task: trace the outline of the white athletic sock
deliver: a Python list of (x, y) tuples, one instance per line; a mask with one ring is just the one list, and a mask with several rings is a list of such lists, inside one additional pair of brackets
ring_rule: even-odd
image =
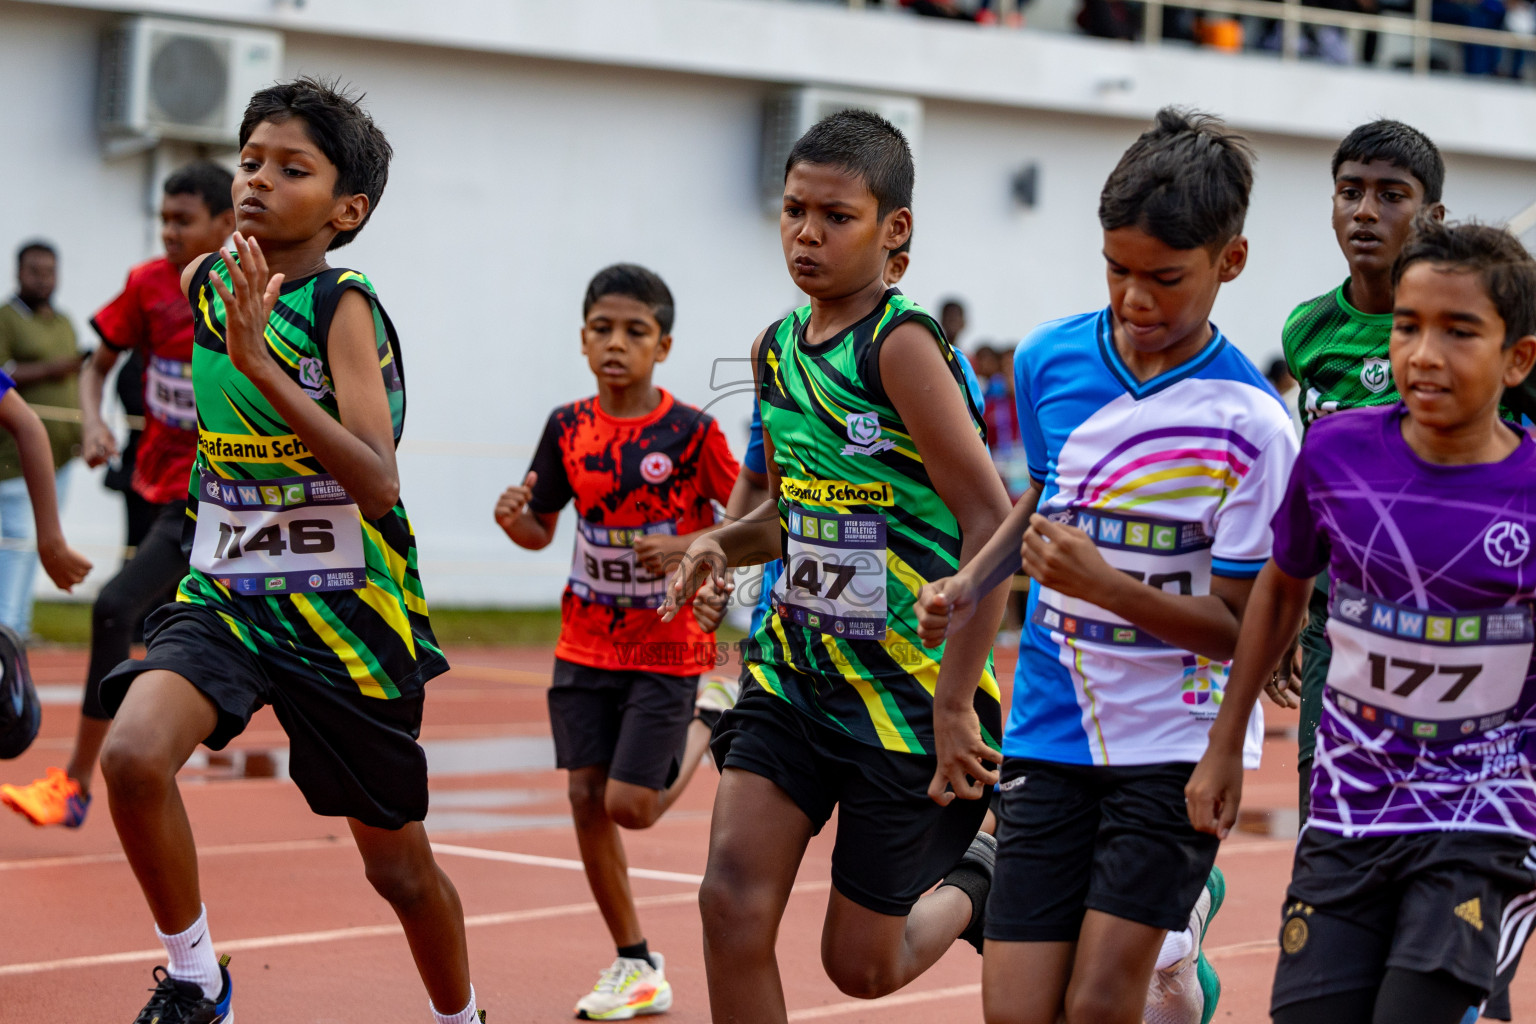
[(475, 994), (471, 984), (469, 1001), (466, 1007), (453, 1015), (446, 1015), (440, 1012), (428, 1001), (436, 1024), (474, 1024), (477, 1020), (477, 1010)]
[(216, 1002), (222, 994), (223, 984), (220, 969), (209, 933), (206, 910), (204, 905), (198, 918), (187, 930), (175, 935), (167, 935), (156, 928), (156, 932), (168, 955), (167, 973), (174, 979), (199, 984), (207, 998)]
[(1156, 969), (1164, 970), (1173, 966), (1189, 956), (1194, 947), (1194, 938), (1192, 933), (1187, 927), (1184, 931), (1176, 933), (1170, 931), (1166, 936), (1156, 962)]

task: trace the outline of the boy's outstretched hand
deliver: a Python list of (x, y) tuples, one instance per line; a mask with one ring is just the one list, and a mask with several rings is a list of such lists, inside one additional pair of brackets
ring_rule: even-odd
[(693, 611), (696, 622), (704, 632), (713, 632), (717, 630), (724, 618), (728, 607), (730, 594), (735, 590), (735, 582), (728, 582), (724, 588), (717, 587), (715, 580), (711, 575), (703, 584), (694, 596)]
[(925, 647), (937, 647), (950, 635), (964, 626), (975, 611), (978, 598), (975, 585), (966, 574), (961, 574), (924, 584), (916, 599), (918, 618), (918, 634)]
[(276, 363), (265, 341), (265, 332), (284, 279), (282, 274), (271, 275), (258, 242), (237, 232), (232, 236), (238, 260), (226, 248), (222, 253), (231, 278), (228, 288), (216, 274), (210, 275), (209, 280), (225, 305), (225, 341), (228, 355), (236, 370), (249, 377)]
[(495, 506), (494, 517), (497, 523), (505, 530), (509, 530), (526, 508), (531, 498), (532, 492), (537, 480), (537, 474), (530, 470), (520, 486), (509, 487), (502, 493)]
[(1122, 574), (1107, 563), (1092, 540), (1080, 529), (1053, 521), (1036, 512), (1030, 518), (1030, 526), (1023, 539), (1021, 554), (1024, 573), (1043, 586), (1068, 596), (1091, 601), (1108, 585), (1112, 586), (1123, 579)]
[(723, 549), (712, 536), (706, 535), (694, 540), (683, 556), (667, 585), (665, 600), (658, 612), (663, 622), (671, 622), (681, 607), (691, 599), (706, 580), (710, 580), (718, 591), (726, 592), (731, 583), (727, 573), (727, 560)]
[(38, 555), (45, 572), (58, 588), (68, 593), (75, 584), (81, 583), (92, 568), (92, 563), (84, 556), (70, 547), (63, 536), (46, 540), (40, 540), (38, 544)]
[(1196, 830), (1216, 835), (1221, 839), (1227, 838), (1237, 818), (1241, 800), (1244, 770), (1240, 751), (1236, 754), (1221, 753), (1208, 749), (1195, 768), (1186, 787), (1186, 803), (1191, 824)]
[(929, 798), (941, 806), (947, 806), (958, 796), (964, 799), (981, 799), (999, 779), (997, 766), (1002, 760), (1001, 754), (986, 744), (982, 737), (979, 719), (972, 706), (946, 710), (936, 704), (934, 711), (934, 731), (937, 766), (928, 790)]

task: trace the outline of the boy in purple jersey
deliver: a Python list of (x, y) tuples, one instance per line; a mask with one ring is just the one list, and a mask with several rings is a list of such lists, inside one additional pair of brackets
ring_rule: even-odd
[(1312, 777), (1312, 813), (1298, 845), (1286, 902), (1271, 1014), (1276, 1024), (1407, 1021), (1452, 1024), (1487, 995), (1516, 935), (1533, 880), (1532, 840), (1536, 838), (1536, 685), (1531, 608), (1536, 595), (1536, 441), (1499, 419), (1499, 397), (1525, 379), (1536, 359), (1536, 263), (1513, 237), (1498, 228), (1423, 223), (1397, 262), (1390, 356), (1400, 404), (1338, 413), (1312, 425), (1274, 524), (1274, 553), (1251, 594), (1220, 716), (1186, 793), (1194, 827), (1225, 837), (1236, 819), (1242, 784), (1241, 749), (1247, 714), (1289, 635), (1275, 624), (1294, 622), (1308, 601), (1314, 575), (1327, 568), (1331, 582), (1329, 637), (1333, 650)]

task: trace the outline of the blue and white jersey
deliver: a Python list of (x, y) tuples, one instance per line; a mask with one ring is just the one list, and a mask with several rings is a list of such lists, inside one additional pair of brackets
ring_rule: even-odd
[[(1126, 367), (1114, 346), (1108, 309), (1043, 324), (1021, 343), (1014, 358), (1020, 430), (1032, 478), (1043, 484), (1039, 513), (1087, 531), (1108, 563), (1153, 586), (1184, 595), (1209, 595), (1212, 577), (1253, 578), (1269, 557), (1272, 544), (1270, 522), (1283, 496), (1298, 446), (1286, 408), (1258, 370), (1218, 330), (1198, 356), (1153, 379), (1140, 383)], [(1171, 646), (1105, 609), (1032, 583), (1003, 750), (1005, 755), (1076, 764), (1129, 765), (1197, 761), (1205, 751), (1209, 726), (1220, 706), (1229, 666)], [(1262, 741), (1262, 716), (1256, 707), (1245, 747), (1245, 765), (1257, 767)]]

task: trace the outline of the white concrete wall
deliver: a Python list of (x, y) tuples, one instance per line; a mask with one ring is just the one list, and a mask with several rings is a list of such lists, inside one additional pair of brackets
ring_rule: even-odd
[[(576, 344), (580, 297), (591, 272), (616, 259), (644, 262), (665, 276), (678, 298), (677, 349), (657, 380), (690, 402), (708, 401), (712, 359), (741, 356), (754, 333), (797, 301), (779, 257), (776, 224), (762, 214), (756, 189), (761, 100), (776, 84), (802, 78), (920, 92), (926, 99), (909, 291), (924, 302), (959, 294), (972, 309), (968, 341), (1017, 337), (1036, 322), (1104, 302), (1095, 201), (1104, 177), (1156, 103), (1173, 100), (1227, 112), (1254, 131), (1260, 153), (1248, 272), (1223, 293), (1214, 318), (1256, 360), (1277, 351), (1279, 323), (1295, 303), (1335, 285), (1345, 272), (1328, 227), (1328, 153), (1349, 124), (1379, 113), (1400, 116), (1450, 138), (1448, 202), (1455, 214), (1503, 219), (1536, 198), (1536, 101), (1528, 91), (1467, 83), (1409, 83), (1404, 76), (1283, 66), (1270, 60), (1141, 51), (1081, 40), (956, 29), (909, 20), (758, 0), (571, 0), (563, 5), (439, 0), (427, 25), (416, 2), (312, 0), (300, 11), (265, 0), (230, 0), (219, 8), (248, 23), (286, 24), (287, 71), (337, 74), (363, 88), (398, 154), (378, 216), (338, 260), (370, 274), (404, 337), (410, 396), (403, 490), (418, 531), (429, 598), (439, 603), (553, 604), (568, 555), (569, 529), (544, 553), (516, 551), (489, 521), (495, 495), (522, 474), (549, 408), (593, 389)], [(115, 291), (127, 266), (153, 251), (145, 205), (148, 160), (103, 161), (93, 132), (96, 29), (127, 3), (0, 3), (0, 139), (6, 140), (0, 206), (0, 256), (30, 234), (48, 235), (62, 246), (61, 304), (85, 331), (85, 318)], [(120, 536), (120, 505), (80, 473), (66, 513), (70, 535), (105, 550)], [(1130, 94), (1067, 102), (1062, 91), (1094, 60), (1136, 72)], [(1026, 212), (1011, 203), (1008, 176), (1031, 160), (1042, 166), (1040, 206)], [(739, 449), (750, 405), (738, 395), (716, 409)], [(833, 63), (822, 40), (794, 47), (793, 31), (828, 27), (848, 59)], [(897, 64), (872, 51), (890, 41), (928, 48)], [(1498, 136), (1474, 130), (1488, 119), (1519, 114)], [(338, 27), (366, 7), (366, 39)], [(136, 6), (174, 12), (210, 6), (163, 0)], [(1277, 103), (1277, 80), (1293, 94)]]

